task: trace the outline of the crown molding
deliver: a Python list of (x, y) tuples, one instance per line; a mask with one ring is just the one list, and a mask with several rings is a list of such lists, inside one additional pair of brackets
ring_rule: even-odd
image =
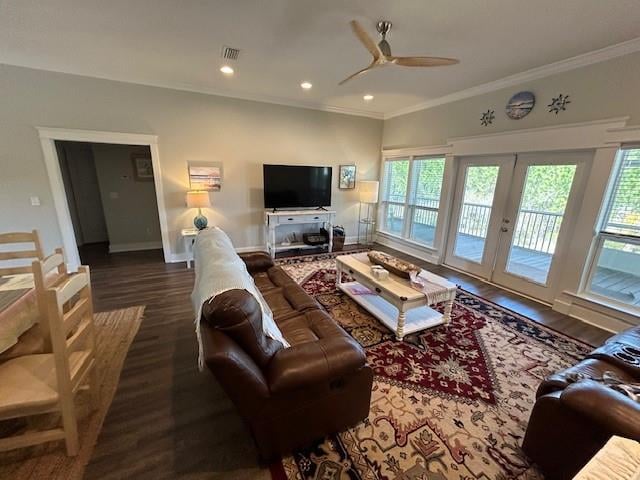
[(4, 65), (76, 76), (117, 82), (122, 83), (181, 91), (222, 97), (290, 107), (310, 109), (318, 111), (371, 118), (380, 120), (384, 119), (384, 113), (336, 106), (319, 103), (288, 99), (269, 95), (237, 92), (205, 86), (205, 87), (196, 86), (184, 83), (167, 83), (154, 80), (143, 80), (135, 81), (99, 73), (91, 75), (84, 73), (41, 67), (36, 67), (26, 64), (0, 62), (0, 66)]
[(88, 78), (94, 78), (116, 82), (210, 95), (249, 101), (349, 115), (385, 120), (427, 109), (437, 106), (488, 93), (520, 84), (615, 58), (640, 51), (640, 37), (627, 41), (522, 72), (423, 102), (388, 113), (378, 112), (335, 106), (314, 102), (310, 102), (260, 94), (235, 92), (225, 89), (214, 88), (207, 86), (199, 86), (183, 83), (168, 83), (147, 79), (135, 81), (111, 75), (100, 73), (89, 75), (79, 72), (61, 70), (53, 68), (39, 67), (18, 62), (14, 63), (6, 63), (0, 62), (0, 66), (4, 65), (78, 76)]
[(510, 87), (523, 83), (579, 68), (640, 51), (640, 37), (634, 39), (556, 62), (531, 69), (490, 82), (479, 85), (408, 107), (383, 115), (385, 120), (426, 109)]

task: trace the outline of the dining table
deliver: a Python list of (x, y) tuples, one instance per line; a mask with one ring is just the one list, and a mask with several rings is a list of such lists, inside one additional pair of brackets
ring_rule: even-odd
[(34, 283), (33, 274), (29, 273), (6, 275), (0, 276), (0, 355), (14, 347), (18, 342), (21, 336), (31, 329), (40, 319), (40, 315)]

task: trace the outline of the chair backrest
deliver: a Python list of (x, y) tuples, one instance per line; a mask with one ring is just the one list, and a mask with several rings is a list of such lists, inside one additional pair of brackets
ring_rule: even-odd
[(47, 319), (48, 312), (47, 297), (47, 289), (60, 284), (66, 279), (68, 274), (65, 262), (64, 253), (62, 248), (57, 248), (53, 254), (42, 260), (33, 260), (32, 265), (33, 277), (40, 317), (39, 327), (45, 342), (46, 349), (50, 351), (50, 343), (49, 322)]
[[(81, 265), (77, 273), (71, 275), (62, 283), (56, 287), (47, 289), (46, 293), (48, 308), (47, 316), (55, 362), (59, 393), (63, 395), (75, 392), (83, 380), (95, 358), (95, 339), (93, 319), (93, 309), (89, 268)], [(70, 362), (71, 355), (75, 353), (79, 355), (74, 362)]]
[(17, 232), (0, 234), (0, 246), (4, 245), (33, 244), (32, 248), (24, 248), (16, 250), (8, 249), (2, 249), (0, 252), (0, 275), (8, 275), (28, 273), (32, 273), (32, 267), (30, 264), (24, 265), (15, 262), (24, 259), (32, 259), (34, 258), (42, 260), (44, 257), (38, 231), (34, 230), (31, 232)]

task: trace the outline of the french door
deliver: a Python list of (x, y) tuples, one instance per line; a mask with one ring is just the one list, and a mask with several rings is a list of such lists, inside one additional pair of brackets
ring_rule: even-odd
[(450, 227), (445, 263), (520, 292), (545, 301), (551, 301), (555, 293), (560, 263), (565, 247), (566, 233), (577, 212), (576, 203), (583, 187), (584, 170), (593, 154), (582, 152), (524, 154), (492, 157), (469, 157), (461, 160)]

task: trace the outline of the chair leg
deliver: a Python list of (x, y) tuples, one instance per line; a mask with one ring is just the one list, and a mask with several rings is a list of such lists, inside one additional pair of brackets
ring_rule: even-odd
[(73, 398), (64, 398), (61, 403), (62, 422), (65, 435), (65, 441), (67, 453), (68, 456), (76, 456), (79, 451), (79, 439), (78, 435), (77, 418)]

